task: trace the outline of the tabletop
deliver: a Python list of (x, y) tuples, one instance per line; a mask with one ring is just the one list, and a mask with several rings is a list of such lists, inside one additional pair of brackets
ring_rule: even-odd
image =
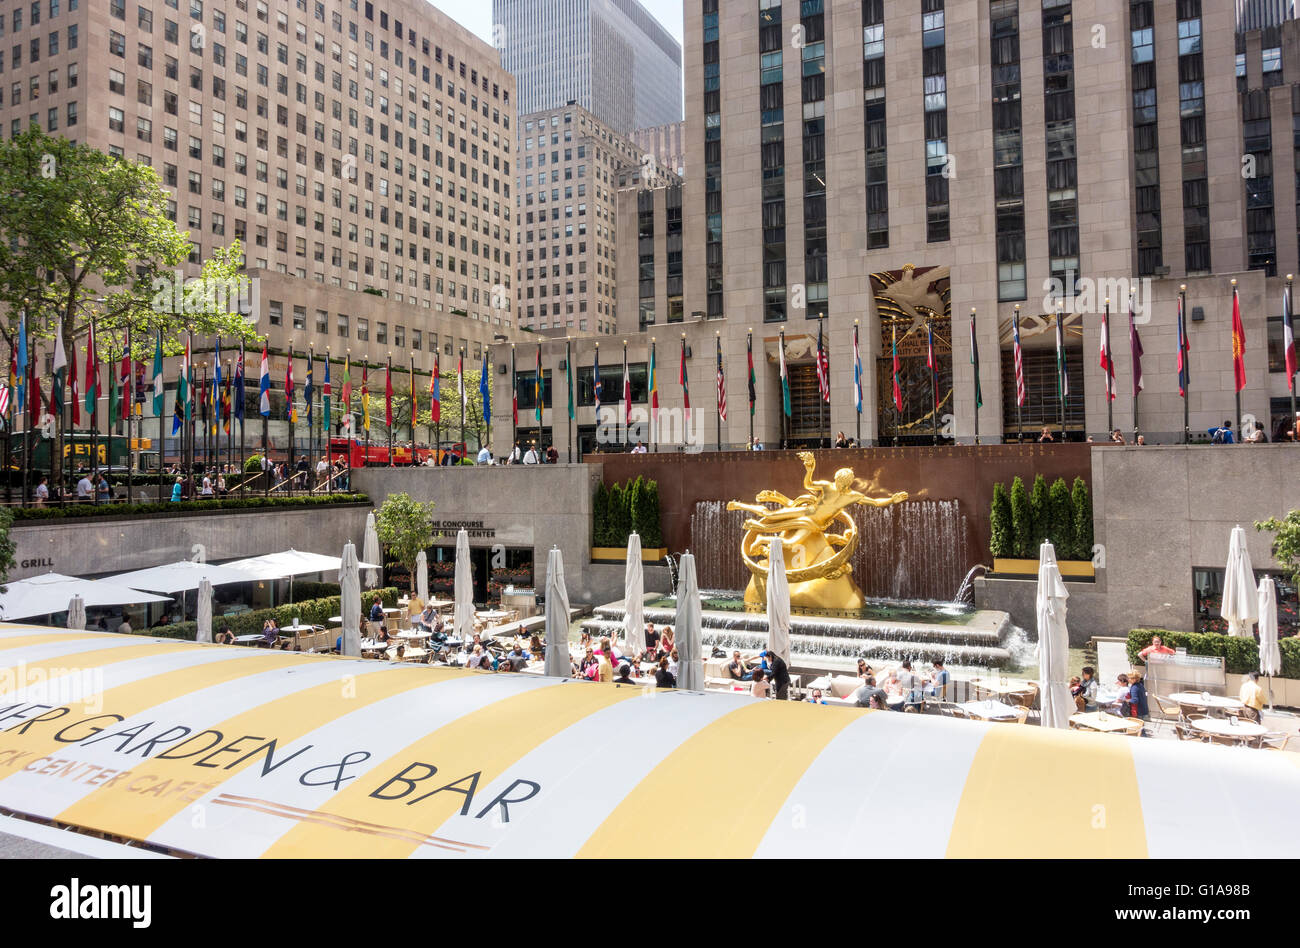
[(1017, 716), (1017, 708), (1002, 702), (983, 700), (964, 702), (958, 706), (973, 716), (991, 719), (1002, 719), (1013, 718)]
[(1191, 692), (1182, 692), (1169, 695), (1169, 698), (1181, 704), (1186, 704), (1201, 707), (1226, 708), (1241, 708), (1245, 706), (1239, 699)]
[(979, 678), (969, 679), (969, 684), (985, 690), (1001, 694), (1031, 690), (1033, 683), (1028, 681), (994, 678), (983, 679)]
[(1070, 723), (1080, 728), (1102, 732), (1127, 731), (1128, 727), (1126, 721), (1135, 719), (1126, 719), (1113, 715), (1100, 712), (1090, 712), (1088, 713), (1076, 713), (1070, 717)]
[(264, 635), (260, 634), (249, 634), (234, 637), (236, 642), (251, 642), (264, 640)]
[(1240, 721), (1235, 718), (1220, 719), (1216, 718), (1206, 718), (1191, 721), (1191, 725), (1197, 730), (1224, 736), (1244, 738), (1257, 737), (1267, 733), (1267, 728), (1254, 722), (1246, 721)]
[(424, 640), (430, 637), (431, 633), (423, 631), (412, 630), (395, 633), (394, 637), (403, 639), (416, 640)]
[(507, 617), (510, 614), (504, 611), (489, 610), (487, 611), (478, 611), (475, 616), (485, 621), (498, 621)]
[(307, 632), (316, 631), (313, 625), (299, 625), (292, 625), (280, 627), (279, 631), (283, 633), (290, 633)]

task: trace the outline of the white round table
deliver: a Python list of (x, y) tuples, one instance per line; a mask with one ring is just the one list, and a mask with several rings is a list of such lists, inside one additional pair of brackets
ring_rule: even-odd
[(1017, 709), (1004, 703), (986, 700), (978, 700), (963, 703), (958, 705), (969, 714), (981, 718), (1002, 720), (1017, 717)]
[(1168, 698), (1179, 703), (1205, 708), (1234, 709), (1244, 708), (1244, 703), (1235, 698), (1188, 692), (1172, 693)]
[(1255, 722), (1245, 721), (1239, 721), (1235, 718), (1220, 719), (1216, 718), (1196, 719), (1190, 723), (1197, 730), (1223, 736), (1244, 739), (1258, 737), (1268, 732), (1266, 727)]

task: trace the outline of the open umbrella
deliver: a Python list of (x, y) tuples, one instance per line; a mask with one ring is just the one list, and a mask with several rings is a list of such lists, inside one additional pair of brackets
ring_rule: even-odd
[(85, 630), (86, 626), (86, 613), (84, 599), (79, 595), (74, 595), (71, 599), (68, 607), (67, 628), (74, 630)]
[(199, 583), (197, 590), (197, 624), (196, 641), (209, 643), (213, 641), (212, 583), (204, 577)]
[(689, 551), (680, 557), (676, 617), (676, 627), (675, 643), (679, 652), (678, 689), (698, 691), (703, 690), (703, 668), (701, 634), (701, 604), (696, 573), (695, 558)]
[(456, 547), (454, 589), (454, 632), (456, 637), (467, 643), (472, 642), (474, 617), (473, 585), (471, 572), (469, 544), (467, 531), (463, 528), (458, 531)]
[(1073, 707), (1068, 688), (1068, 634), (1066, 620), (1068, 592), (1061, 576), (1052, 542), (1044, 542), (1040, 548), (1040, 563), (1036, 598), (1041, 714), (1041, 726), (1051, 728), (1066, 728)]
[(265, 577), (251, 576), (244, 570), (233, 564), (220, 565), (190, 560), (182, 561), (108, 577), (109, 581), (140, 589), (158, 593), (175, 594), (197, 589), (204, 578), (214, 586), (233, 583), (247, 582)]
[(0, 622), (47, 616), (66, 612), (73, 597), (80, 596), (87, 607), (94, 607), (169, 602), (168, 598), (128, 587), (109, 580), (89, 580), (53, 573), (48, 573), (21, 580), (12, 580), (5, 584), (0, 595)]
[[(380, 549), (376, 526), (375, 516), (373, 511), (367, 515), (363, 545), (363, 556), (366, 563), (377, 564), (382, 563)], [(376, 569), (370, 568), (366, 570), (365, 584), (368, 589), (374, 588), (378, 585), (380, 577)]]
[(772, 537), (769, 549), (769, 566), (766, 584), (768, 624), (769, 628), (768, 649), (783, 659), (788, 667), (790, 662), (790, 630), (791, 600), (784, 559), (782, 538), (778, 535)]
[(623, 652), (630, 662), (642, 647), (645, 641), (644, 618), (644, 574), (639, 533), (634, 532), (629, 535), (625, 570), (624, 629)]
[(346, 656), (360, 657), (361, 596), (359, 568), (354, 544), (350, 541), (345, 544), (338, 575), (341, 593), (342, 643), (341, 653)]
[(1238, 525), (1233, 528), (1230, 538), (1228, 558), (1225, 571), (1221, 615), (1228, 623), (1228, 635), (1238, 637), (1251, 637), (1252, 626), (1258, 619), (1258, 597), (1252, 564), (1246, 543), (1245, 529)]
[(570, 659), (568, 646), (569, 630), (569, 602), (563, 572), (562, 554), (557, 546), (548, 553), (545, 601), (545, 626), (546, 638), (545, 661), (545, 674), (552, 677), (569, 678), (571, 674)]
[(416, 560), (416, 593), (421, 602), (427, 603), (429, 599), (428, 586), (428, 573), (427, 556), (424, 550), (418, 552)]
[(1258, 601), (1258, 614), (1260, 673), (1270, 678), (1270, 708), (1272, 704), (1271, 678), (1281, 673), (1281, 660), (1278, 636), (1278, 621), (1275, 583), (1271, 577), (1265, 576), (1260, 581), (1257, 597)]

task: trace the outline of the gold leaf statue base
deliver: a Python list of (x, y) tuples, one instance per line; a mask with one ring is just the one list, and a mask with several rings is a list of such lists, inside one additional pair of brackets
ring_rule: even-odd
[[(793, 500), (775, 490), (760, 491), (754, 504), (730, 501), (727, 510), (743, 510), (753, 516), (744, 522), (746, 532), (741, 545), (742, 558), (752, 575), (744, 595), (747, 606), (765, 608), (769, 550), (772, 538), (780, 536), (793, 607), (814, 610), (858, 610), (864, 603), (864, 595), (852, 577), (850, 561), (859, 541), (858, 528), (845, 509), (855, 504), (885, 507), (907, 500), (907, 492), (897, 492), (885, 497), (871, 498), (853, 488), (856, 479), (852, 468), (838, 469), (833, 481), (813, 481), (815, 462), (810, 452), (799, 454), (805, 468), (803, 486), (806, 492)], [(831, 531), (832, 523), (843, 527), (842, 534)], [(776, 509), (764, 505), (770, 503), (780, 504)]]

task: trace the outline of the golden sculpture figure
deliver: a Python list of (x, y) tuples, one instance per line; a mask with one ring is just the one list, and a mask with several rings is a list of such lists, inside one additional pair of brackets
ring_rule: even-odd
[[(730, 501), (726, 509), (746, 511), (754, 516), (744, 522), (745, 532), (741, 550), (743, 559), (752, 576), (745, 593), (746, 604), (765, 606), (770, 541), (773, 536), (781, 536), (792, 605), (808, 608), (848, 610), (862, 608), (864, 597), (852, 576), (849, 562), (859, 540), (857, 526), (845, 509), (855, 504), (885, 507), (905, 501), (909, 495), (902, 491), (883, 497), (870, 497), (855, 489), (856, 478), (852, 468), (838, 469), (832, 481), (814, 481), (815, 459), (809, 451), (798, 454), (805, 467), (803, 487), (806, 492), (793, 499), (775, 490), (760, 491), (754, 504)], [(843, 532), (833, 532), (832, 525), (841, 524)], [(767, 502), (781, 505), (776, 508), (767, 507)]]

